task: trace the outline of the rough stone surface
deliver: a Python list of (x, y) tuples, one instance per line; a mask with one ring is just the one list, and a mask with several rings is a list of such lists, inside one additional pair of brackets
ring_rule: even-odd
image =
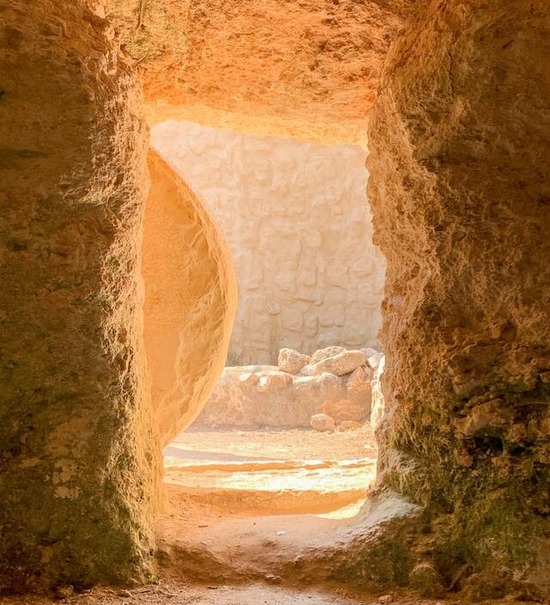
[(432, 564), (424, 562), (416, 565), (411, 571), (409, 575), (409, 582), (412, 588), (418, 591), (422, 596), (434, 598), (444, 596), (447, 591), (442, 582), (442, 579)]
[(168, 122), (153, 128), (152, 142), (156, 149), (167, 158), (203, 202), (229, 243), (239, 286), (239, 304), (227, 365), (276, 364), (279, 349), (285, 347), (307, 353), (337, 343), (349, 348), (377, 346), (384, 275), (384, 260), (378, 249), (373, 245), (369, 211), (365, 199), (366, 172), (364, 151), (357, 147), (345, 146), (329, 147), (273, 137), (257, 137), (185, 123)]
[(278, 362), (278, 367), (283, 371), (293, 374), (298, 374), (303, 367), (310, 362), (310, 356), (301, 353), (292, 349), (284, 348), (279, 351)]
[(371, 390), (371, 382), (374, 376), (373, 371), (368, 367), (362, 366), (357, 368), (351, 373), (346, 382), (346, 388), (352, 392), (367, 392)]
[(323, 432), (327, 431), (331, 431), (335, 429), (335, 420), (326, 414), (324, 413), (319, 413), (312, 416), (310, 420), (310, 425), (314, 430)]
[(318, 376), (295, 376), (280, 371), (275, 366), (238, 366), (225, 369), (202, 413), (192, 427), (224, 427), (257, 428), (262, 427), (285, 428), (310, 427), (310, 417), (317, 413), (320, 403), (330, 404), (345, 400), (345, 406), (341, 405), (337, 408), (342, 414), (340, 420), (368, 418), (370, 407), (370, 393), (362, 391), (351, 393), (347, 390), (345, 381), (331, 374), (326, 373)]
[(372, 348), (369, 347), (362, 350), (367, 357), (367, 362), (370, 368), (376, 370), (379, 366), (382, 357), (384, 357), (382, 353)]
[(300, 373), (305, 376), (314, 376), (315, 374), (315, 364), (308, 364), (302, 368)]
[(385, 409), (385, 400), (382, 388), (382, 381), (381, 381), (385, 366), (385, 358), (383, 355), (377, 369), (371, 382), (371, 393), (372, 399), (371, 406), (370, 425), (375, 432), (381, 424), (384, 417)]
[(80, 1), (64, 2), (3, 0), (0, 7), (0, 334), (0, 590), (20, 591), (50, 587), (143, 579), (149, 568), (153, 541), (149, 524), (160, 475), (160, 450), (153, 434), (152, 415), (144, 378), (144, 358), (140, 341), (141, 327), (138, 252), (141, 214), (147, 186), (146, 149), (147, 138), (135, 82), (109, 39), (107, 24)]
[(314, 373), (319, 374), (326, 372), (331, 373), (337, 376), (342, 376), (350, 373), (357, 369), (360, 366), (366, 363), (367, 359), (364, 353), (352, 350), (350, 351), (346, 351), (337, 355), (330, 357), (318, 362), (314, 366)]
[(350, 400), (342, 399), (334, 402), (330, 401), (321, 404), (316, 411), (321, 414), (325, 414), (333, 418), (335, 423), (338, 424), (345, 421), (352, 421), (359, 422), (365, 420), (369, 413), (370, 409), (364, 405), (360, 405), (353, 403)]
[(259, 381), (259, 390), (266, 391), (271, 389), (275, 390), (279, 389), (283, 389), (292, 385), (293, 381), (293, 377), (289, 374), (284, 372), (278, 371), (270, 371), (266, 376), (262, 376)]
[(332, 2), (321, 5), (318, 0), (282, 3), (278, 0), (263, 0), (260, 5), (253, 2), (228, 2), (221, 0), (168, 0), (140, 3), (138, 10), (134, 0), (104, 0), (108, 15), (122, 40), (124, 50), (134, 58), (143, 77), (147, 97), (155, 105), (163, 101), (176, 106), (201, 105), (254, 116), (284, 118), (277, 123), (282, 130), (293, 122), (313, 122), (342, 128), (342, 136), (359, 136), (373, 102), (386, 52), (391, 41), (401, 28), (404, 10), (410, 3), (403, 0), (352, 2)]
[[(549, 595), (550, 539), (547, 516), (550, 509), (549, 388), (541, 378), (550, 366), (550, 306), (547, 301), (550, 284), (550, 188), (550, 119), (549, 102), (550, 6), (543, 0), (515, 2), (513, 12), (506, 0), (471, 2), (427, 2), (392, 51), (370, 126), (370, 196), (374, 211), (375, 237), (388, 260), (383, 337), (387, 364), (384, 380), (389, 420), (380, 432), (379, 488), (391, 487), (425, 507), (431, 560), (448, 586), (462, 569), (454, 588), (466, 585), (469, 573), (478, 577), (471, 587), (496, 587), (505, 592), (519, 583)], [(480, 408), (490, 402), (491, 410), (480, 423)]]
[(342, 346), (333, 345), (315, 351), (311, 357), (310, 364), (314, 365), (319, 362), (334, 356), (338, 355), (347, 351), (346, 347)]
[(340, 582), (344, 577), (346, 583), (353, 583), (374, 594), (382, 594), (386, 603), (394, 598), (387, 591), (408, 585), (410, 572), (414, 566), (414, 560), (408, 547), (407, 539), (418, 523), (422, 509), (390, 491), (368, 497), (360, 514), (350, 521), (344, 532), (339, 532), (339, 538), (334, 548), (320, 553), (308, 553), (309, 579), (314, 578), (321, 582)]
[[(549, 8), (547, 0), (491, 1), (421, 0), (412, 3), (415, 18), (390, 55), (370, 129), (371, 198), (376, 220), (376, 235), (389, 260), (384, 339), (389, 360), (384, 386), (389, 405), (380, 427), (380, 471), (375, 496), (328, 548), (308, 548), (306, 561), (289, 561), (287, 577), (322, 583), (346, 581), (377, 593), (435, 578), (472, 600), (508, 594), (547, 600), (550, 593), (548, 517), (549, 451), (549, 226)], [(62, 2), (4, 0), (1, 7), (0, 102), (1, 270), (0, 459), (0, 584), (15, 591), (46, 584), (55, 587), (143, 578), (152, 544), (147, 526), (157, 462), (140, 340), (137, 234), (145, 192), (145, 138), (130, 78), (107, 39), (104, 21), (78, 1)], [(370, 34), (385, 34), (376, 10), (393, 12), (402, 2), (335, 2), (322, 8), (311, 2), (261, 4), (275, 8), (272, 21), (256, 3), (108, 0), (118, 28), (146, 75), (154, 69), (169, 92), (175, 89), (179, 62), (196, 66), (197, 85), (211, 86), (225, 32), (251, 33), (226, 39), (227, 54), (274, 67), (256, 87), (258, 68), (231, 83), (243, 95), (242, 102), (221, 85), (189, 93), (256, 114), (284, 113), (289, 122), (344, 116), (330, 75), (312, 62), (317, 82), (287, 69), (286, 56), (299, 63), (312, 40), (334, 25), (345, 34), (318, 47), (342, 75), (366, 54)], [(275, 44), (263, 44), (267, 27), (273, 38), (296, 43), (278, 64)], [(326, 373), (320, 377), (297, 377), (292, 383), (304, 388), (314, 380), (327, 387), (339, 378)], [(361, 21), (359, 53), (349, 37), (358, 32), (343, 17)], [(236, 27), (245, 17), (259, 31)], [(243, 384), (257, 384), (250, 369)], [(153, 28), (152, 14), (161, 15), (161, 22)], [(358, 95), (361, 112), (370, 105)], [(159, 95), (152, 77), (149, 94)]]
[(314, 375), (319, 379), (319, 383), (326, 389), (332, 389), (341, 388), (343, 383), (341, 378), (336, 376), (333, 374), (326, 372), (319, 375)]
[(151, 175), (151, 187), (144, 214), (142, 257), (142, 271), (145, 284), (144, 319), (144, 335), (152, 399), (160, 441), (163, 446), (193, 422), (202, 409), (223, 369), (227, 353), (236, 306), (237, 293), (229, 250), (197, 198), (168, 164), (154, 152), (150, 152), (149, 166)]

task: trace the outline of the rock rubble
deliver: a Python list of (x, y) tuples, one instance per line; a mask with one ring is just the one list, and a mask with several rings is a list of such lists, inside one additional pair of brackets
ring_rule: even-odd
[[(352, 430), (361, 426), (371, 418), (372, 402), (376, 403), (377, 417), (383, 412), (379, 378), (383, 368), (383, 355), (374, 349), (348, 350), (339, 346), (331, 346), (316, 351), (310, 356), (289, 348), (280, 349), (278, 357), (278, 366), (259, 365), (226, 367), (207, 405), (195, 423), (196, 427), (281, 428), (291, 428), (310, 427), (319, 431)], [(377, 365), (377, 371), (372, 369), (371, 365)]]

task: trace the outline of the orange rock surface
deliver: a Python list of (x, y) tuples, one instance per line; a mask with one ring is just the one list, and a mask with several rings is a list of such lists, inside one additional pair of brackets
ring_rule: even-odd
[(122, 42), (123, 50), (133, 58), (142, 77), (153, 120), (181, 115), (200, 121), (228, 120), (227, 112), (244, 115), (253, 129), (257, 125), (263, 133), (306, 133), (313, 130), (321, 137), (355, 139), (364, 135), (365, 120), (373, 104), (383, 64), (390, 42), (402, 28), (405, 11), (412, 1), (401, 0), (353, 2), (337, 0), (320, 4), (319, 0), (242, 2), (215, 0), (168, 0), (141, 4), (128, 0), (106, 0), (106, 12)]
[(352, 421), (359, 422), (364, 420), (367, 414), (368, 409), (345, 399), (334, 402), (326, 402), (319, 406), (317, 411), (333, 418), (337, 425), (338, 423), (345, 421)]
[(227, 353), (236, 306), (236, 285), (229, 253), (224, 242), (198, 200), (169, 165), (154, 152), (150, 152), (151, 189), (145, 209), (142, 257), (142, 270), (145, 284), (144, 335), (152, 397), (161, 443), (165, 445), (195, 419), (211, 392), (223, 368)]
[(85, 2), (53, 3), (43, 0), (25, 3), (10, 0), (0, 3), (0, 327), (0, 591), (37, 589), (60, 583), (62, 577), (82, 586), (99, 581), (125, 581), (146, 576), (153, 542), (150, 522), (159, 487), (160, 458), (147, 397), (143, 388), (138, 252), (141, 211), (147, 195), (146, 161), (147, 137), (138, 86), (109, 36), (105, 23), (89, 10)]
[[(467, 582), (470, 596), (516, 590), (508, 570), (521, 569), (517, 576), (533, 584), (529, 590), (549, 590), (538, 578), (548, 577), (548, 556), (539, 558), (540, 571), (533, 569), (537, 554), (518, 552), (517, 544), (534, 544), (544, 534), (548, 553), (549, 474), (549, 393), (545, 378), (550, 363), (548, 286), (550, 282), (550, 200), (548, 182), (550, 159), (548, 95), (550, 88), (550, 8), (546, 0), (518, 2), (511, 13), (506, 2), (428, 2), (426, 11), (393, 47), (370, 124), (369, 195), (373, 209), (376, 239), (388, 259), (382, 338), (387, 358), (382, 382), (387, 405), (378, 433), (380, 447), (380, 486), (397, 489), (441, 516), (432, 550), (445, 550), (452, 541), (484, 563)], [(531, 556), (531, 576), (524, 571)]]

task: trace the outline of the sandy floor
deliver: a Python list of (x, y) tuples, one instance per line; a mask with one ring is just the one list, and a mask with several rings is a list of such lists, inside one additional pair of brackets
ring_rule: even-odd
[(322, 433), (310, 430), (266, 431), (221, 431), (203, 432), (195, 431), (183, 433), (165, 451), (165, 483), (180, 489), (181, 493), (197, 503), (207, 504), (222, 509), (228, 514), (265, 515), (288, 514), (327, 514), (362, 500), (366, 489), (375, 477), (375, 447), (369, 426), (359, 430), (337, 433)]
[[(339, 539), (336, 535), (343, 519), (354, 520), (364, 500), (367, 487), (375, 472), (375, 445), (369, 426), (359, 430), (339, 433), (321, 433), (310, 430), (264, 431), (189, 431), (180, 435), (165, 451), (166, 513), (159, 523), (158, 533), (167, 564), (177, 580), (267, 581), (284, 562), (301, 556), (305, 548), (324, 549)], [(183, 576), (177, 570), (188, 570)]]
[[(470, 605), (465, 599), (426, 600), (409, 593), (393, 593), (377, 597), (354, 593), (342, 587), (324, 586), (326, 575), (311, 576), (298, 588), (285, 586), (284, 571), (286, 563), (311, 558), (318, 551), (342, 542), (350, 531), (354, 532), (354, 520), (361, 502), (342, 508), (334, 514), (249, 514), (238, 507), (234, 511), (223, 502), (213, 503), (194, 498), (189, 489), (168, 483), (166, 487), (166, 512), (157, 527), (161, 568), (159, 584), (129, 589), (97, 589), (77, 595), (59, 594), (55, 600), (42, 597), (0, 597), (0, 605), (51, 605), (61, 600), (68, 605), (380, 605)], [(335, 469), (376, 455), (370, 428), (357, 431), (327, 434), (298, 430), (279, 432), (245, 432), (231, 431), (218, 433), (188, 432), (181, 435), (165, 452), (176, 466), (231, 466), (259, 464), (263, 471), (266, 465), (287, 463), (286, 474), (305, 467), (314, 460), (332, 464)], [(510, 601), (485, 601), (484, 605), (505, 605)], [(196, 475), (206, 477), (204, 469)], [(202, 584), (190, 583), (191, 577)]]
[[(361, 498), (338, 508), (338, 490), (347, 487), (343, 470), (364, 472), (374, 469), (376, 449), (370, 428), (360, 430), (344, 433), (319, 433), (305, 430), (248, 432), (236, 431), (183, 433), (165, 452), (167, 464), (166, 511), (157, 528), (161, 576), (166, 585), (125, 598), (145, 604), (175, 603), (205, 605), (371, 605), (386, 603), (402, 605), (466, 604), (465, 599), (426, 600), (409, 593), (394, 593), (377, 597), (352, 593), (334, 578), (336, 586), (325, 586), (341, 553), (347, 558), (357, 540), (363, 541), (379, 523), (409, 513), (399, 499), (386, 499), (381, 503), (369, 502), (367, 515), (362, 507), (366, 490), (361, 486)], [(94, 605), (112, 605), (121, 598), (116, 594), (90, 598)], [(333, 498), (332, 512), (323, 514), (319, 510), (319, 496), (327, 496)], [(202, 583), (202, 587), (181, 585), (190, 581)], [(297, 510), (296, 500), (306, 503), (303, 510)], [(494, 605), (510, 601), (490, 601), (485, 605)]]
[[(261, 584), (253, 584), (245, 586), (231, 586), (217, 585), (203, 586), (179, 584), (161, 584), (129, 590), (95, 590), (67, 598), (62, 601), (68, 605), (380, 605), (384, 604), (397, 605), (465, 605), (468, 601), (458, 600), (425, 600), (402, 594), (388, 594), (378, 598), (361, 595), (354, 595), (340, 589), (327, 591), (313, 589), (297, 590)], [(0, 605), (51, 605), (61, 601), (38, 597), (0, 597)], [(507, 605), (511, 601), (484, 601), (484, 605)]]
[[(57, 600), (38, 597), (0, 598), (0, 605), (51, 605), (61, 600), (68, 605), (398, 605), (467, 605), (465, 600), (426, 600), (409, 593), (392, 593), (380, 597), (358, 594), (338, 586), (325, 586), (328, 568), (321, 567), (318, 574), (308, 575), (307, 564), (304, 578), (292, 577), (293, 587), (286, 586), (285, 569), (303, 559), (307, 560), (335, 544), (340, 544), (356, 531), (355, 520), (361, 501), (327, 514), (251, 513), (242, 509), (242, 485), (236, 508), (221, 500), (210, 502), (203, 498), (194, 498), (192, 489), (168, 482), (166, 489), (166, 511), (157, 528), (160, 569), (159, 584), (130, 589), (98, 589), (77, 595), (59, 595)], [(260, 432), (248, 433), (235, 431), (218, 433), (188, 432), (181, 435), (167, 450), (167, 461), (180, 468), (187, 466), (196, 477), (206, 478), (209, 471), (199, 466), (217, 468), (221, 466), (254, 468), (258, 464), (257, 479), (265, 472), (266, 466), (287, 465), (274, 471), (290, 474), (310, 466), (336, 470), (375, 456), (375, 448), (370, 429), (345, 433), (322, 434), (311, 431)], [(503, 605), (509, 601), (487, 601), (484, 605)]]
[(179, 435), (170, 446), (165, 449), (165, 456), (188, 457), (227, 460), (244, 460), (248, 459), (261, 460), (271, 459), (284, 460), (311, 460), (315, 459), (344, 460), (368, 457), (376, 457), (376, 447), (370, 426), (364, 426), (361, 430), (342, 432), (323, 433), (311, 430), (296, 429), (281, 431), (201, 431), (189, 430)]

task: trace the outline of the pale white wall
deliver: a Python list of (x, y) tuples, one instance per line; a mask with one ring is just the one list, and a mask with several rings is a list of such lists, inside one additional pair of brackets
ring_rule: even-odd
[(227, 238), (231, 248), (239, 285), (239, 308), (232, 338), (230, 362), (234, 364), (274, 363), (280, 347), (292, 347), (308, 354), (325, 345), (336, 344), (352, 348), (377, 344), (385, 266), (384, 259), (372, 242), (372, 225), (365, 192), (367, 176), (364, 150), (357, 146), (324, 146), (286, 138), (260, 137), (183, 122), (168, 121), (152, 128), (152, 145), (172, 164), (203, 202)]

